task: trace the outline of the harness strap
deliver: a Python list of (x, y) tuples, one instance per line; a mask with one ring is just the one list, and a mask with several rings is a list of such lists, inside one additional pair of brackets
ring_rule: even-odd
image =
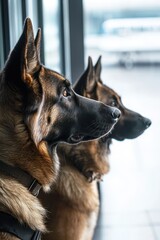
[(29, 191), (35, 196), (37, 196), (38, 195), (41, 188), (42, 187), (35, 178), (34, 179), (31, 175), (17, 167), (7, 164), (2, 161), (0, 161), (0, 171), (8, 176), (12, 177), (17, 180), (23, 185), (28, 188)]
[(25, 224), (21, 224), (17, 219), (10, 215), (6, 213), (2, 212), (0, 212), (0, 231), (3, 232), (9, 233), (13, 235), (22, 240), (39, 240), (41, 235), (40, 231), (35, 231)]

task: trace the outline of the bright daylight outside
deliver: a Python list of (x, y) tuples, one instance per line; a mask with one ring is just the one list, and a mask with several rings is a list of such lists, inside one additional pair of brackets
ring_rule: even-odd
[(129, 1), (125, 0), (101, 0), (97, 1), (89, 0), (84, 0), (84, 22), (85, 36), (84, 40), (85, 46), (85, 59), (86, 65), (90, 55), (93, 59), (93, 63), (95, 64), (99, 56), (102, 55), (102, 69), (101, 78), (104, 83), (115, 90), (121, 97), (123, 102), (126, 107), (142, 114), (142, 115), (152, 119), (152, 126), (142, 135), (135, 139), (122, 141), (122, 142), (114, 140), (111, 146), (110, 163), (110, 172), (105, 176), (104, 181), (100, 183), (101, 193), (101, 213), (94, 240), (156, 240), (160, 239), (160, 174), (159, 143), (160, 127), (159, 129), (160, 117), (159, 113), (160, 105), (160, 4), (160, 0), (133, 0)]

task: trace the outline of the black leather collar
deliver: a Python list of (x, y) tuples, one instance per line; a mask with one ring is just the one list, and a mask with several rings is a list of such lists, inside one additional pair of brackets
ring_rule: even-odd
[(39, 240), (41, 235), (40, 231), (35, 231), (25, 224), (21, 224), (17, 219), (10, 215), (6, 213), (2, 212), (0, 212), (0, 232), (10, 233), (11, 234), (22, 240)]
[(2, 161), (0, 161), (0, 172), (1, 172), (6, 175), (12, 177), (18, 181), (30, 191), (34, 196), (38, 196), (40, 190), (42, 186), (38, 182), (38, 181), (29, 174), (26, 172), (17, 167), (7, 164)]

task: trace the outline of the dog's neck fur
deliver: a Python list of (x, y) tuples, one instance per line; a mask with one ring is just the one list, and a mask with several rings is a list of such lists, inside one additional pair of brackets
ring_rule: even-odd
[[(49, 153), (47, 146), (45, 142), (41, 142), (40, 146), (36, 146), (33, 141), (29, 135), (28, 130), (25, 124), (21, 114), (22, 110), (21, 101), (21, 97), (16, 94), (13, 98), (13, 92), (12, 95), (6, 87), (4, 92), (1, 86), (0, 109), (0, 159), (6, 163), (14, 165), (18, 167), (27, 172), (40, 183), (45, 191), (49, 188), (51, 184), (56, 178), (59, 165), (55, 147), (52, 153)], [(25, 154), (28, 152), (28, 155)]]
[[(54, 149), (53, 157), (51, 158), (46, 146), (43, 141), (39, 146), (34, 145), (32, 140), (24, 123), (21, 112), (21, 105), (20, 96), (11, 94), (6, 88), (4, 92), (1, 85), (0, 96), (0, 160), (8, 164), (16, 166), (27, 172), (41, 184), (44, 190), (49, 190), (51, 183), (55, 180), (57, 173), (57, 166), (59, 166), (56, 151), (56, 149)], [(0, 174), (0, 210), (11, 214), (22, 222), (27, 224), (33, 229), (37, 229), (41, 231), (45, 231), (44, 220), (45, 211), (39, 202), (37, 198), (30, 193), (27, 188), (14, 179), (1, 173)]]
[[(100, 138), (97, 140), (91, 141), (79, 144), (74, 146), (70, 145), (62, 145), (64, 144), (59, 145), (57, 151), (58, 151), (58, 155), (61, 161), (62, 166), (63, 165), (69, 165), (74, 168), (75, 168), (79, 171), (86, 177), (89, 179), (88, 172), (92, 172), (95, 174), (102, 176), (108, 172), (109, 170), (109, 161), (108, 156), (110, 152), (108, 145), (110, 143), (102, 142)], [(62, 162), (62, 158), (63, 160), (65, 162)]]
[(56, 182), (53, 187), (53, 191), (51, 191), (49, 199), (45, 197), (43, 193), (40, 193), (40, 198), (44, 204), (44, 205), (54, 219), (54, 200), (56, 203), (56, 200), (62, 203), (62, 206), (66, 204), (79, 213), (79, 212), (86, 214), (86, 211), (89, 214), (94, 211), (98, 211), (99, 206), (99, 202), (97, 186), (97, 181), (89, 182), (86, 177), (86, 173), (89, 171), (102, 175), (108, 172), (109, 168), (108, 161), (108, 151), (106, 147), (106, 143), (103, 143), (99, 140), (82, 143), (75, 145), (59, 144), (57, 150), (58, 155), (61, 162), (61, 168), (60, 173)]
[[(69, 215), (71, 209), (72, 215), (74, 211), (75, 211), (80, 225), (81, 225), (81, 217), (79, 220), (79, 214), (86, 215), (90, 218), (90, 214), (98, 214), (99, 205), (99, 201), (97, 185), (97, 181), (89, 182), (88, 181), (85, 174), (89, 171), (93, 171), (94, 173), (102, 175), (108, 172), (109, 168), (108, 161), (108, 149), (105, 143), (99, 140), (82, 143), (75, 145), (59, 144), (57, 148), (57, 152), (60, 160), (61, 166), (60, 173), (56, 182), (53, 187), (53, 190), (47, 198), (43, 193), (40, 193), (40, 198), (49, 213), (47, 224), (48, 229), (52, 231), (56, 227), (56, 229), (59, 223), (62, 229), (65, 224), (63, 218), (63, 210), (68, 212)], [(56, 225), (52, 225), (52, 216), (55, 221)], [(66, 232), (66, 238), (71, 239), (68, 236), (68, 232)], [(58, 223), (56, 222), (55, 211), (57, 218)], [(60, 221), (59, 217), (62, 217), (62, 221)], [(66, 212), (65, 214), (65, 220), (66, 218)], [(86, 226), (88, 227), (88, 222)], [(57, 209), (53, 210), (57, 207)], [(93, 222), (94, 225), (94, 219)]]

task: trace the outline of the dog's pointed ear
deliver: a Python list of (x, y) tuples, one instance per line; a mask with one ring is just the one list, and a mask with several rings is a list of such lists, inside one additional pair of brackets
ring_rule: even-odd
[[(26, 74), (30, 74), (30, 75), (34, 74), (37, 70), (38, 67), (40, 63), (39, 62), (40, 52), (40, 48), (37, 48), (35, 44), (36, 42), (37, 46), (40, 44), (40, 35), (38, 31), (37, 37), (35, 42), (34, 37), (32, 22), (29, 18), (27, 18), (24, 25), (24, 29), (22, 35), (25, 39), (25, 46), (23, 55), (24, 61), (24, 66), (22, 66), (22, 68), (24, 71), (24, 75)], [(25, 77), (24, 80), (25, 82)]]
[(37, 34), (35, 38), (35, 45), (37, 52), (39, 63), (40, 61), (40, 51), (41, 37), (41, 29), (39, 28), (37, 32)]
[(96, 83), (95, 71), (93, 65), (92, 59), (89, 55), (88, 62), (88, 69), (87, 67), (88, 71), (87, 78), (86, 90), (89, 94), (90, 93), (94, 90)]
[[(22, 34), (14, 48), (11, 52), (6, 63), (5, 67), (6, 81), (11, 82), (9, 83), (16, 86), (20, 86), (23, 82), (30, 85), (32, 81), (32, 77), (35, 72), (40, 68), (39, 55), (40, 50), (36, 48), (35, 44), (34, 37), (33, 29), (31, 20), (28, 17), (25, 21), (23, 30)], [(36, 41), (37, 45), (38, 45), (39, 40), (39, 36)]]
[(100, 55), (94, 67), (97, 81), (103, 82), (101, 80), (101, 71), (102, 67), (101, 62), (101, 57)]
[(80, 78), (77, 81), (74, 85), (73, 87), (76, 93), (81, 94), (79, 95), (84, 95), (84, 92), (90, 93), (92, 92), (94, 88), (96, 83), (95, 72), (93, 65), (92, 59), (89, 55), (88, 60), (88, 64), (87, 68)]

